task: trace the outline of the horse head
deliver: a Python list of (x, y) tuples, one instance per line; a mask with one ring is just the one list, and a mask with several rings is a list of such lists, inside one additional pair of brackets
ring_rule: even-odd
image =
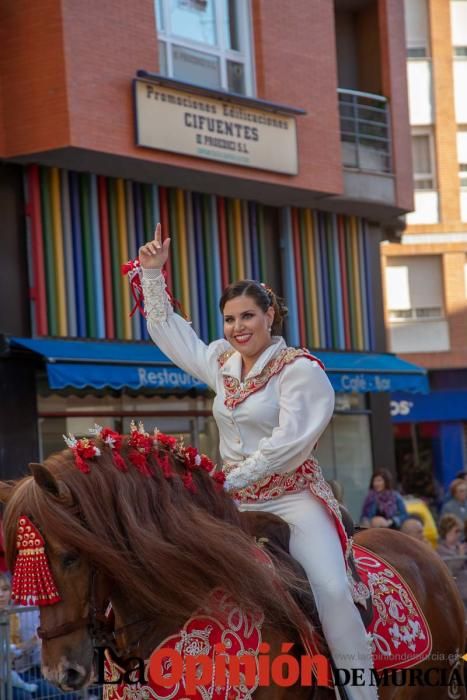
[(76, 519), (77, 505), (68, 484), (54, 474), (53, 469), (41, 464), (29, 464), (32, 476), (26, 477), (16, 484), (1, 484), (0, 489), (0, 499), (7, 503), (4, 518), (6, 552), (9, 563), (14, 562), (17, 555), (15, 544), (19, 518), (23, 515), (29, 516), (46, 543), (46, 554), (51, 575), (60, 596), (60, 601), (52, 605), (43, 605), (40, 609), (40, 626), (37, 634), (42, 640), (42, 669), (44, 676), (64, 690), (77, 690), (90, 681), (94, 654), (92, 631), (92, 601), (94, 597), (96, 608), (104, 603), (102, 585), (86, 556), (66, 538), (61, 537), (65, 525), (57, 526), (57, 517), (61, 520)]
[(92, 440), (69, 440), (69, 448), (51, 456), (41, 464), (30, 464), (32, 474), (15, 484), (0, 484), (0, 498), (7, 502), (3, 520), (7, 559), (12, 570), (18, 567), (22, 551), (18, 547), (19, 521), (26, 516), (43, 539), (48, 568), (57, 592), (52, 604), (41, 606), (39, 635), (42, 639), (42, 662), (44, 676), (65, 690), (78, 690), (92, 679), (94, 646), (108, 646), (103, 625), (103, 613), (108, 601), (112, 603), (117, 649), (124, 656), (129, 655), (147, 659), (158, 643), (180, 629), (186, 621), (217, 588), (233, 596), (243, 610), (262, 610), (266, 623), (289, 630), (293, 622), (298, 630), (302, 624), (301, 615), (281, 592), (276, 578), (253, 553), (253, 540), (242, 528), (236, 505), (223, 489), (223, 479), (208, 458), (168, 436), (160, 434), (150, 436), (141, 429), (127, 437), (111, 431)]

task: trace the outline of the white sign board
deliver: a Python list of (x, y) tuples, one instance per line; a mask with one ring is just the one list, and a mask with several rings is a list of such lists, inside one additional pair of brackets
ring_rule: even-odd
[(289, 116), (187, 92), (139, 79), (135, 83), (135, 97), (137, 144), (141, 146), (234, 164), (242, 166), (296, 175), (298, 170), (296, 128), (295, 119)]

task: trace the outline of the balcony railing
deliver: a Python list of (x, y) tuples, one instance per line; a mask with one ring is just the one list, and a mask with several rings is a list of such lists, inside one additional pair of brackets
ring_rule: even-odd
[(366, 171), (382, 173), (392, 173), (391, 150), (391, 132), (389, 106), (386, 98), (378, 95), (339, 88), (338, 91), (343, 163), (345, 167)]

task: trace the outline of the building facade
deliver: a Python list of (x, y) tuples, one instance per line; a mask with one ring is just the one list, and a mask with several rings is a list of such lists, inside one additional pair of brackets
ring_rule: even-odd
[(386, 282), (386, 314), (389, 349), (429, 369), (431, 393), (423, 398), (398, 394), (393, 397), (392, 409), (399, 463), (424, 463), (445, 487), (457, 473), (467, 468), (467, 132), (467, 2), (463, 0), (406, 0), (407, 62), (414, 170), (415, 210), (407, 216), (407, 225), (400, 243), (386, 243), (382, 247)]
[(19, 1), (1, 6), (0, 196), (4, 204), (3, 235), (5, 249), (3, 295), (9, 302), (2, 310), (4, 403), (1, 409), (3, 474), (15, 474), (26, 461), (59, 448), (62, 432), (83, 432), (94, 420), (128, 430), (130, 417), (145, 419), (146, 426), (184, 435), (213, 455), (217, 448), (216, 430), (210, 412), (212, 398), (198, 382), (172, 366), (148, 341), (143, 318), (132, 312), (133, 300), (119, 267), (152, 235), (158, 220), (173, 243), (167, 271), (169, 286), (205, 342), (222, 335), (222, 320), (216, 305), (222, 288), (233, 279), (252, 277), (268, 282), (286, 297), (290, 312), (285, 334), (290, 345), (306, 345), (324, 359), (337, 394), (336, 414), (318, 449), (327, 476), (341, 479), (355, 515), (374, 465), (394, 467), (392, 428), (388, 408), (388, 392), (396, 388), (423, 389), (424, 377), (419, 370), (386, 354), (378, 244), (400, 226), (400, 215), (412, 209), (412, 180), (405, 67), (402, 3), (389, 0), (297, 0), (286, 16), (279, 0), (146, 0), (130, 5), (119, 0), (84, 5), (62, 0), (46, 0), (38, 6)]

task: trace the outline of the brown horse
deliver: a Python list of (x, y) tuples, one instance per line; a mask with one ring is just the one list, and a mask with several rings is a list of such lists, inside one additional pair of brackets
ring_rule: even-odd
[[(32, 475), (17, 482), (0, 484), (0, 497), (7, 505), (3, 519), (8, 562), (15, 565), (17, 521), (21, 515), (28, 515), (43, 535), (51, 570), (61, 596), (61, 602), (41, 608), (42, 659), (44, 676), (65, 690), (77, 690), (91, 681), (95, 644), (109, 641), (102, 622), (104, 606), (110, 600), (114, 609), (117, 647), (122, 655), (148, 658), (155, 647), (178, 630), (214, 589), (220, 588), (232, 595), (243, 610), (261, 609), (264, 613), (263, 640), (270, 644), (272, 658), (280, 653), (282, 643), (289, 640), (299, 650), (303, 618), (290, 596), (284, 596), (276, 582), (279, 576), (283, 586), (298, 590), (300, 583), (291, 568), (277, 562), (277, 577), (252, 555), (251, 539), (232, 500), (204, 469), (191, 470), (187, 481), (187, 465), (169, 449), (156, 451), (147, 458), (150, 475), (144, 475), (129, 457), (131, 452), (125, 439), (121, 452), (125, 469), (116, 469), (111, 450), (100, 442), (101, 455), (88, 460), (89, 474), (76, 468), (74, 453), (68, 449), (49, 457), (42, 465), (30, 465)], [(359, 543), (381, 554), (402, 573), (421, 605), (433, 635), (433, 657), (420, 665), (421, 669), (431, 667), (452, 669), (452, 660), (464, 651), (463, 607), (447, 569), (434, 553), (404, 535), (377, 530), (358, 534)], [(452, 685), (448, 688), (406, 687), (389, 686), (379, 690), (383, 700), (436, 700), (466, 697), (462, 687), (457, 694)], [(296, 686), (290, 687), (258, 687), (254, 700), (300, 700), (333, 698), (335, 694), (327, 689)], [(160, 465), (169, 456), (173, 472), (171, 476)]]

